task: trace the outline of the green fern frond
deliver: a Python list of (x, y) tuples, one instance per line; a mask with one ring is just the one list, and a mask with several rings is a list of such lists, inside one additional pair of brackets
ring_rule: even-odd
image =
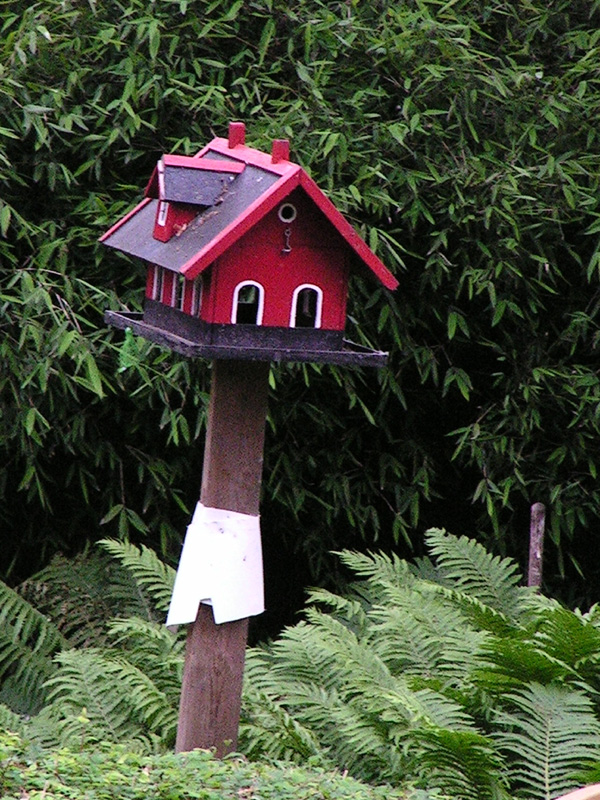
[(428, 788), (439, 787), (446, 795), (466, 800), (509, 800), (501, 759), (490, 741), (479, 733), (471, 731), (458, 731), (435, 727), (424, 727), (415, 736), (421, 746), (417, 750), (413, 763), (415, 773), (420, 776), (422, 785)]
[(440, 629), (434, 632), (430, 623), (431, 618), (423, 624), (421, 619), (405, 609), (398, 608), (377, 609), (370, 615), (374, 622), (369, 632), (374, 650), (394, 674), (415, 674), (431, 677), (436, 674), (443, 658), (444, 638), (440, 633)]
[(422, 592), (432, 594), (444, 599), (446, 603), (461, 611), (467, 623), (474, 628), (487, 632), (496, 636), (511, 636), (518, 628), (518, 623), (494, 607), (487, 605), (478, 598), (463, 589), (444, 585), (427, 583), (423, 585)]
[(410, 682), (397, 677), (393, 690), (384, 692), (381, 698), (385, 700), (385, 705), (380, 712), (382, 721), (389, 723), (389, 735), (399, 742), (405, 732), (423, 726), (441, 728), (457, 731), (475, 731), (473, 720), (463, 707), (442, 693), (429, 688), (414, 689)]
[(497, 713), (496, 724), (503, 730), (495, 735), (500, 750), (507, 755), (511, 782), (519, 788), (519, 796), (533, 799), (542, 797), (546, 800), (576, 788), (576, 776), (582, 769), (600, 760), (600, 725), (589, 698), (581, 691), (561, 686), (545, 686), (534, 683), (504, 697), (506, 710)]
[(591, 681), (598, 687), (598, 666), (600, 662), (600, 630), (584, 616), (560, 607), (543, 610), (539, 617), (538, 629), (535, 636), (536, 641), (546, 654), (573, 671), (575, 675)]
[(308, 683), (322, 683), (326, 688), (329, 683), (334, 686), (338, 680), (331, 670), (332, 662), (334, 658), (328, 638), (322, 635), (321, 631), (304, 622), (285, 631), (273, 644), (269, 649), (269, 653), (265, 657), (265, 661), (269, 663), (269, 673), (262, 676), (268, 685), (272, 679), (280, 680), (284, 679), (286, 675), (293, 676), (295, 681), (304, 681)]
[(398, 586), (407, 587), (412, 583), (413, 579), (410, 567), (406, 561), (398, 557), (395, 553), (390, 554), (367, 552), (369, 553), (361, 553), (354, 551), (344, 550), (336, 553), (342, 562), (346, 566), (359, 577), (365, 579), (370, 579), (370, 582), (377, 585), (381, 582), (388, 582)]
[(355, 629), (359, 629), (363, 628), (366, 622), (365, 604), (363, 600), (352, 596), (341, 596), (329, 591), (322, 589), (313, 589), (308, 593), (307, 602), (310, 605), (315, 605), (324, 606), (329, 609), (339, 618), (341, 618), (351, 625)]
[(53, 656), (68, 645), (56, 626), (16, 592), (1, 582), (0, 585), (0, 701), (13, 709), (16, 713), (35, 714), (45, 701), (45, 681), (54, 673)]
[(4, 631), (7, 639), (19, 643), (28, 648), (34, 653), (45, 654), (51, 654), (67, 646), (67, 642), (54, 624), (15, 591), (4, 584), (0, 582), (0, 630)]
[(108, 633), (116, 648), (123, 653), (129, 663), (146, 674), (165, 695), (168, 704), (177, 707), (179, 700), (183, 670), (185, 639), (184, 634), (174, 635), (162, 625), (134, 618), (115, 620), (109, 625)]
[(430, 592), (420, 592), (421, 584), (417, 582), (413, 591), (406, 592), (404, 597), (396, 593), (395, 602), (374, 607), (369, 613), (370, 626), (368, 636), (372, 646), (394, 674), (402, 672), (431, 678), (436, 676), (444, 680), (459, 680), (467, 675), (477, 661), (487, 634), (470, 626), (461, 610)]
[(311, 730), (338, 768), (349, 770), (353, 776), (372, 781), (377, 775), (380, 780), (399, 779), (402, 774), (402, 754), (389, 737), (385, 725), (378, 723), (378, 718), (365, 707), (363, 694), (359, 695), (353, 700), (343, 696), (345, 692), (325, 689), (317, 684), (290, 683), (289, 692), (286, 696), (286, 707), (299, 723)]
[(24, 718), (20, 714), (16, 713), (8, 706), (0, 703), (0, 729), (3, 731), (9, 731), (13, 733), (23, 733), (25, 726)]
[(18, 592), (43, 614), (52, 620), (71, 646), (101, 645), (104, 641), (106, 622), (114, 616), (147, 614), (147, 602), (140, 597), (127, 572), (105, 554), (94, 551), (86, 551), (71, 559), (60, 556), (53, 558), (49, 565), (18, 587)]
[(130, 707), (131, 718), (136, 720), (144, 731), (152, 733), (167, 746), (172, 746), (175, 741), (178, 717), (179, 697), (170, 697), (142, 670), (123, 658), (117, 658), (109, 665), (108, 672), (127, 691), (127, 702)]
[(474, 671), (473, 676), (478, 685), (494, 696), (499, 697), (507, 692), (519, 689), (532, 681), (544, 684), (576, 678), (577, 676), (569, 666), (548, 654), (525, 632), (515, 632), (512, 637), (504, 636), (489, 639), (483, 649), (481, 664)]
[(265, 759), (284, 760), (302, 764), (310, 758), (313, 764), (330, 769), (335, 765), (328, 760), (325, 752), (312, 732), (292, 717), (283, 706), (265, 692), (257, 691), (246, 677), (239, 733), (240, 746), (246, 756), (253, 760)]
[(16, 713), (31, 715), (37, 713), (46, 700), (46, 692), (45, 687), (46, 681), (55, 673), (55, 667), (52, 661), (48, 656), (34, 653), (27, 647), (18, 642), (7, 641), (4, 635), (0, 632), (0, 675), (1, 679), (0, 696), (0, 701), (13, 709)]
[(414, 577), (426, 581), (442, 585), (450, 585), (450, 581), (445, 576), (436, 565), (429, 556), (423, 556), (417, 558), (409, 564), (409, 568)]
[(83, 741), (135, 742), (139, 745), (149, 746), (150, 738), (140, 725), (140, 721), (135, 718), (134, 708), (127, 683), (123, 678), (123, 665), (102, 652), (92, 648), (62, 652), (57, 658), (58, 666), (56, 674), (47, 682), (49, 699), (45, 712), (54, 718), (58, 738), (61, 744), (79, 744)]
[(584, 619), (588, 622), (593, 625), (597, 628), (600, 628), (600, 603), (594, 603), (590, 608), (587, 613), (583, 614)]
[(456, 537), (441, 529), (432, 528), (426, 532), (425, 537), (427, 545), (445, 581), (450, 581), (454, 589), (464, 593), (484, 606), (493, 610), (512, 621), (516, 621), (523, 616), (523, 599), (529, 591), (520, 585), (521, 580), (516, 563), (510, 559), (491, 555), (482, 545), (464, 536)]
[(131, 543), (108, 539), (103, 539), (99, 543), (111, 556), (119, 561), (129, 572), (138, 586), (150, 596), (159, 611), (167, 611), (172, 595), (175, 576), (175, 570), (160, 560), (154, 551), (141, 544), (139, 548)]

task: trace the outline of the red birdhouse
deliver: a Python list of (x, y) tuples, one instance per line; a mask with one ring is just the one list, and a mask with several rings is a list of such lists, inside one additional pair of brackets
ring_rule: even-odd
[(354, 271), (370, 276), (392, 291), (398, 282), (304, 170), (289, 160), (289, 141), (275, 140), (270, 155), (245, 145), (244, 123), (230, 123), (228, 139), (216, 138), (194, 157), (165, 155), (160, 159), (147, 185), (144, 200), (100, 238), (104, 244), (143, 260), (147, 265), (146, 295), (143, 314), (107, 312), (107, 322), (119, 328), (131, 328), (134, 332), (188, 356), (382, 365), (387, 355), (343, 340), (349, 275)]

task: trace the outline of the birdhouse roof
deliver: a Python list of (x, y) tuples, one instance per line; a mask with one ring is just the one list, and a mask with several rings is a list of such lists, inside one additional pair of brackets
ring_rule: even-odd
[[(146, 186), (145, 199), (100, 238), (104, 244), (152, 263), (180, 273), (191, 280), (196, 277), (298, 187), (305, 192), (335, 228), (356, 256), (359, 268), (364, 266), (388, 289), (396, 289), (398, 282), (306, 172), (298, 165), (288, 160), (289, 145), (286, 140), (275, 140), (271, 154), (246, 146), (244, 142), (244, 126), (240, 123), (231, 123), (228, 138), (215, 138), (194, 157), (163, 155)], [(159, 241), (153, 237), (157, 206), (161, 200), (199, 208), (199, 212), (183, 231), (166, 242)]]

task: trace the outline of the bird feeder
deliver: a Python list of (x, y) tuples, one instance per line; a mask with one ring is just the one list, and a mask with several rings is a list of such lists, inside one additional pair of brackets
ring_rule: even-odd
[(100, 239), (106, 245), (144, 262), (147, 272), (143, 313), (107, 311), (104, 318), (113, 326), (131, 331), (186, 356), (212, 359), (213, 370), (200, 500), (186, 534), (166, 624), (189, 624), (176, 750), (213, 747), (220, 756), (236, 747), (248, 617), (264, 611), (259, 505), (270, 361), (293, 361), (382, 367), (388, 355), (344, 340), (349, 277), (357, 272), (393, 291), (397, 281), (305, 171), (290, 160), (288, 140), (274, 140), (270, 154), (246, 146), (244, 124), (230, 123), (228, 139), (216, 138), (195, 156), (163, 155), (150, 177), (143, 200)]
[(149, 179), (144, 200), (100, 238), (104, 244), (145, 262), (147, 274), (143, 314), (109, 311), (106, 320), (189, 357), (270, 361), (292, 361), (383, 366), (387, 355), (344, 340), (349, 277), (356, 271), (393, 290), (398, 282), (302, 168), (289, 160), (289, 141), (274, 140), (271, 154), (246, 146), (244, 123), (230, 123), (228, 139), (216, 138), (195, 156), (163, 155)]

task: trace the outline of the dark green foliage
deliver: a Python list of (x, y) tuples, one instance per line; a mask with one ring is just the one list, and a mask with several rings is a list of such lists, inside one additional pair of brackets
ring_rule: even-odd
[[(597, 1), (455, 2), (240, 2), (116, 0), (100, 3), (42, 0), (27, 7), (9, 0), (0, 8), (0, 387), (3, 405), (0, 427), (2, 573), (17, 579), (44, 565), (57, 550), (70, 554), (97, 535), (100, 522), (110, 536), (142, 536), (173, 561), (198, 490), (208, 366), (184, 361), (104, 329), (102, 309), (140, 304), (142, 270), (95, 244), (98, 236), (137, 200), (160, 151), (192, 153), (234, 118), (247, 120), (250, 143), (267, 148), (272, 137), (290, 135), (294, 157), (305, 166), (401, 279), (394, 297), (356, 281), (348, 335), (391, 349), (390, 368), (379, 373), (291, 366), (274, 369), (263, 513), (273, 593), (277, 573), (297, 571), (296, 584), (331, 574), (330, 550), (368, 542), (421, 549), (418, 530), (439, 523), (479, 533), (497, 548), (521, 558), (529, 505), (540, 500), (549, 507), (548, 585), (564, 594), (595, 593), (598, 559), (587, 558), (598, 521), (598, 326), (600, 259), (598, 107), (599, 9)], [(299, 605), (299, 592), (277, 605), (279, 622)]]
[(39, 711), (45, 698), (44, 683), (53, 672), (52, 659), (55, 654), (68, 645), (57, 626), (5, 584), (0, 584), (0, 603), (2, 610), (0, 617), (0, 702), (9, 705), (13, 711), (23, 714), (33, 714)]

